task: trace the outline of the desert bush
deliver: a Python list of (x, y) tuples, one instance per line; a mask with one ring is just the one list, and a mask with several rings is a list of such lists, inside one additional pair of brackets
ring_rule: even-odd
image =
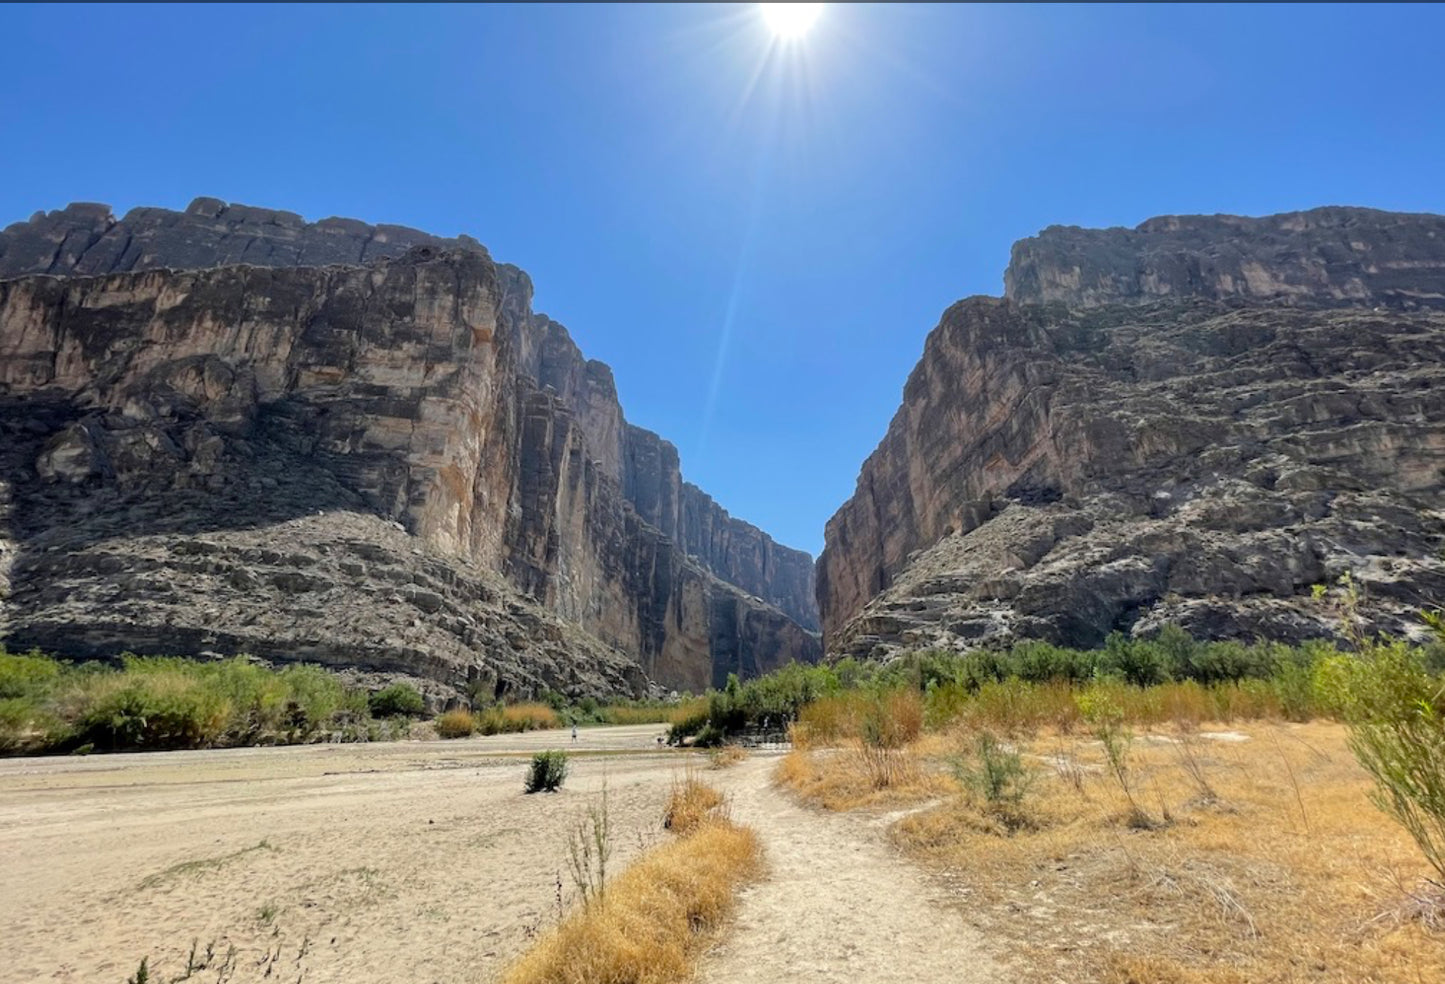
[(12, 697), (0, 699), (0, 753), (8, 753), (22, 748), (30, 738), (33, 721), (35, 717), (35, 704), (26, 698)]
[(613, 832), (607, 787), (604, 783), (600, 796), (588, 805), (585, 816), (576, 822), (569, 834), (568, 849), (568, 867), (576, 890), (585, 905), (601, 901), (606, 891), (607, 872), (613, 849)]
[(1072, 686), (1065, 681), (1055, 681), (1041, 685), (1030, 683), (1015, 676), (1000, 682), (989, 681), (980, 687), (962, 719), (967, 726), (1009, 734), (1016, 734), (1052, 725), (1070, 731), (1078, 720), (1079, 712), (1074, 703)]
[(1034, 781), (1034, 775), (1025, 765), (1018, 751), (1001, 743), (994, 734), (984, 731), (975, 736), (972, 760), (961, 758), (954, 761), (954, 774), (963, 786), (990, 808), (999, 811), (1016, 811), (1022, 804)]
[(525, 782), (525, 792), (529, 794), (540, 792), (553, 792), (560, 788), (565, 780), (568, 770), (568, 762), (566, 753), (559, 750), (548, 750), (537, 753), (533, 756)]
[(923, 717), (923, 705), (919, 695), (912, 691), (892, 691), (867, 696), (862, 702), (858, 725), (860, 738), (866, 746), (889, 749), (898, 749), (917, 739), (921, 732)]
[(278, 674), (286, 692), (285, 725), (295, 734), (306, 735), (326, 726), (338, 718), (365, 713), (369, 709), (358, 703), (359, 692), (353, 694), (349, 703), (348, 692), (338, 677), (317, 666), (300, 664), (288, 666)]
[(862, 760), (875, 789), (884, 789), (903, 781), (912, 769), (906, 746), (920, 735), (923, 718), (923, 705), (919, 694), (912, 690), (897, 690), (870, 696), (863, 704), (859, 724)]
[(436, 730), (441, 739), (454, 739), (468, 737), (475, 733), (477, 728), (477, 723), (471, 712), (458, 708), (446, 712), (439, 717), (436, 722)]
[(425, 704), (420, 693), (411, 685), (399, 682), (371, 694), (368, 699), (369, 708), (372, 715), (379, 718), (400, 717), (416, 717), (424, 714)]
[(692, 739), (709, 724), (710, 711), (707, 703), (704, 699), (700, 707), (694, 707), (689, 712), (674, 720), (668, 732), (667, 739), (670, 744), (680, 744), (688, 739)]
[(1409, 832), (1437, 874), (1437, 886), (1445, 890), (1445, 684), (1427, 671), (1421, 655), (1400, 642), (1369, 645), (1348, 669), (1348, 688), (1342, 697), (1351, 731), (1350, 745), (1359, 761), (1376, 783), (1371, 799)]
[(1219, 797), (1207, 774), (1203, 757), (1199, 754), (1198, 737), (1188, 733), (1180, 734), (1172, 746), (1182, 770), (1196, 790), (1200, 803), (1216, 803)]
[(1117, 683), (1099, 682), (1078, 695), (1077, 703), (1094, 736), (1102, 744), (1109, 772), (1119, 786), (1129, 805), (1128, 823), (1131, 827), (1150, 828), (1156, 826), (1155, 820), (1140, 806), (1135, 796), (1135, 786), (1131, 758), (1133, 734), (1125, 724), (1127, 715), (1121, 699), (1128, 691)]
[(233, 709), (229, 697), (213, 683), (203, 667), (188, 661), (170, 658), (125, 656), (123, 673), (91, 674), (81, 678), (76, 698), (80, 708), (74, 719), (74, 742), (105, 750), (190, 748), (217, 744), (226, 733)]
[(115, 666), (99, 662), (66, 663), (35, 653), (19, 656), (0, 651), (0, 689), (13, 696), (0, 697), (0, 752), (56, 751), (90, 746), (104, 750), (200, 747), (304, 740), (325, 729), (364, 738), (372, 723), (365, 693), (345, 687), (337, 676), (315, 666), (293, 665), (277, 672), (244, 655), (218, 661), (123, 655)]
[(800, 709), (793, 737), (794, 743), (802, 747), (820, 746), (836, 744), (845, 739), (858, 737), (861, 707), (867, 698), (860, 690), (824, 696)]
[(730, 674), (725, 687), (706, 696), (706, 711), (692, 710), (676, 719), (667, 739), (675, 744), (691, 738), (696, 745), (713, 747), (752, 726), (781, 731), (797, 720), (802, 709), (822, 697), (839, 689), (838, 678), (830, 668), (790, 664), (766, 676), (744, 683), (734, 674)]
[(37, 652), (26, 654), (11, 654), (0, 646), (0, 700), (29, 698), (33, 699), (44, 694), (60, 680), (64, 665)]
[(1278, 662), (1271, 678), (1272, 686), (1282, 714), (1286, 720), (1300, 722), (1310, 720), (1315, 714), (1316, 703), (1313, 681), (1313, 668), (1310, 663), (1286, 657)]

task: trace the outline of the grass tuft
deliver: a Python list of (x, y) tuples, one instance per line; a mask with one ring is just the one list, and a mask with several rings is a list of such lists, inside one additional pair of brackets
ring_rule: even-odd
[(436, 730), (441, 739), (453, 739), (469, 737), (477, 731), (477, 721), (471, 712), (461, 709), (455, 709), (446, 712), (439, 717), (436, 722)]
[(663, 827), (679, 835), (686, 835), (705, 823), (719, 819), (715, 811), (724, 804), (724, 798), (718, 791), (689, 774), (680, 781), (675, 781), (664, 811)]
[(580, 907), (517, 962), (502, 979), (504, 984), (579, 984), (584, 981), (611, 984), (669, 984), (690, 978), (696, 957), (732, 909), (737, 889), (761, 871), (761, 848), (754, 832), (723, 819), (695, 826), (683, 836), (649, 852), (609, 884), (597, 903)]
[(749, 753), (739, 745), (725, 745), (709, 751), (709, 767), (716, 770), (729, 768), (747, 759)]

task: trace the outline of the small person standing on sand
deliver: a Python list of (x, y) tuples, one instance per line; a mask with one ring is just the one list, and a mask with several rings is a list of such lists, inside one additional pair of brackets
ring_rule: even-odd
[(577, 741), (578, 735), (578, 728), (576, 723), (574, 722), (572, 726), (571, 738), (574, 743)]

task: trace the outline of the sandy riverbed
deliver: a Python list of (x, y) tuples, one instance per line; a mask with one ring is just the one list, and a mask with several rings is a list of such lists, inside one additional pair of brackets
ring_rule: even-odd
[(604, 754), (578, 756), (562, 794), (523, 796), (526, 755), (534, 749), (573, 745), (563, 731), (441, 742), (228, 750), (0, 761), (0, 920), (7, 942), (0, 981), (122, 984), (145, 956), (160, 979), (168, 982), (184, 973), (192, 939), (217, 948), (213, 965), (191, 980), (213, 982), (230, 946), (237, 951), (230, 982), (386, 984), (489, 981), (527, 944), (531, 930), (555, 921), (557, 876), (570, 894), (565, 858), (568, 833), (606, 781), (615, 831), (616, 867), (662, 836), (658, 823), (670, 784), (692, 755), (657, 749), (658, 726), (583, 729), (578, 748)]

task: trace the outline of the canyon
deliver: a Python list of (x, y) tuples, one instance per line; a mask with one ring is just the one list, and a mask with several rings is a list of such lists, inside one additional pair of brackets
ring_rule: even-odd
[(438, 701), (558, 690), (576, 696), (702, 689), (800, 660), (1006, 645), (1026, 638), (1092, 648), (1115, 632), (1149, 635), (1172, 623), (1201, 638), (1301, 640), (1339, 636), (1343, 613), (1318, 591), (1350, 577), (1363, 630), (1412, 635), (1417, 612), (1445, 595), (1445, 218), (1335, 207), (1268, 217), (1162, 216), (1129, 230), (1052, 227), (1014, 246), (1002, 297), (970, 297), (951, 306), (929, 336), (886, 436), (863, 465), (855, 493), (829, 521), (818, 564), (731, 515), (683, 477), (676, 447), (625, 418), (610, 367), (585, 357), (565, 327), (533, 309), (532, 281), (473, 239), (198, 200), (182, 211), (76, 204), (0, 231), (0, 642), (76, 656), (250, 653), (273, 661), (315, 661), (368, 678), (412, 677)]
[(246, 653), (276, 661), (307, 660), (373, 677), (411, 677), (439, 703), (471, 696), (645, 694), (658, 688), (695, 690), (821, 655), (811, 559), (735, 518), (682, 476), (675, 447), (624, 418), (610, 368), (585, 358), (564, 327), (532, 309), (531, 279), (466, 236), (447, 240), (402, 227), (301, 216), (198, 198), (183, 212), (139, 207), (118, 220), (105, 205), (76, 204), (0, 231), (0, 642), (77, 657), (111, 657), (122, 651), (180, 655)]
[(1173, 622), (1198, 638), (1291, 641), (1334, 637), (1344, 632), (1337, 585), (1347, 574), (1359, 595), (1358, 630), (1418, 635), (1418, 611), (1445, 600), (1445, 217), (1334, 207), (1267, 217), (1165, 216), (1131, 229), (1050, 228), (1014, 246), (1002, 297), (971, 297), (950, 307), (930, 335), (885, 437), (862, 467), (855, 493), (828, 522), (817, 578), (825, 644), (830, 654), (884, 659), (907, 649), (963, 650), (1033, 639), (1080, 647), (1101, 646), (1111, 632), (1148, 635)]

